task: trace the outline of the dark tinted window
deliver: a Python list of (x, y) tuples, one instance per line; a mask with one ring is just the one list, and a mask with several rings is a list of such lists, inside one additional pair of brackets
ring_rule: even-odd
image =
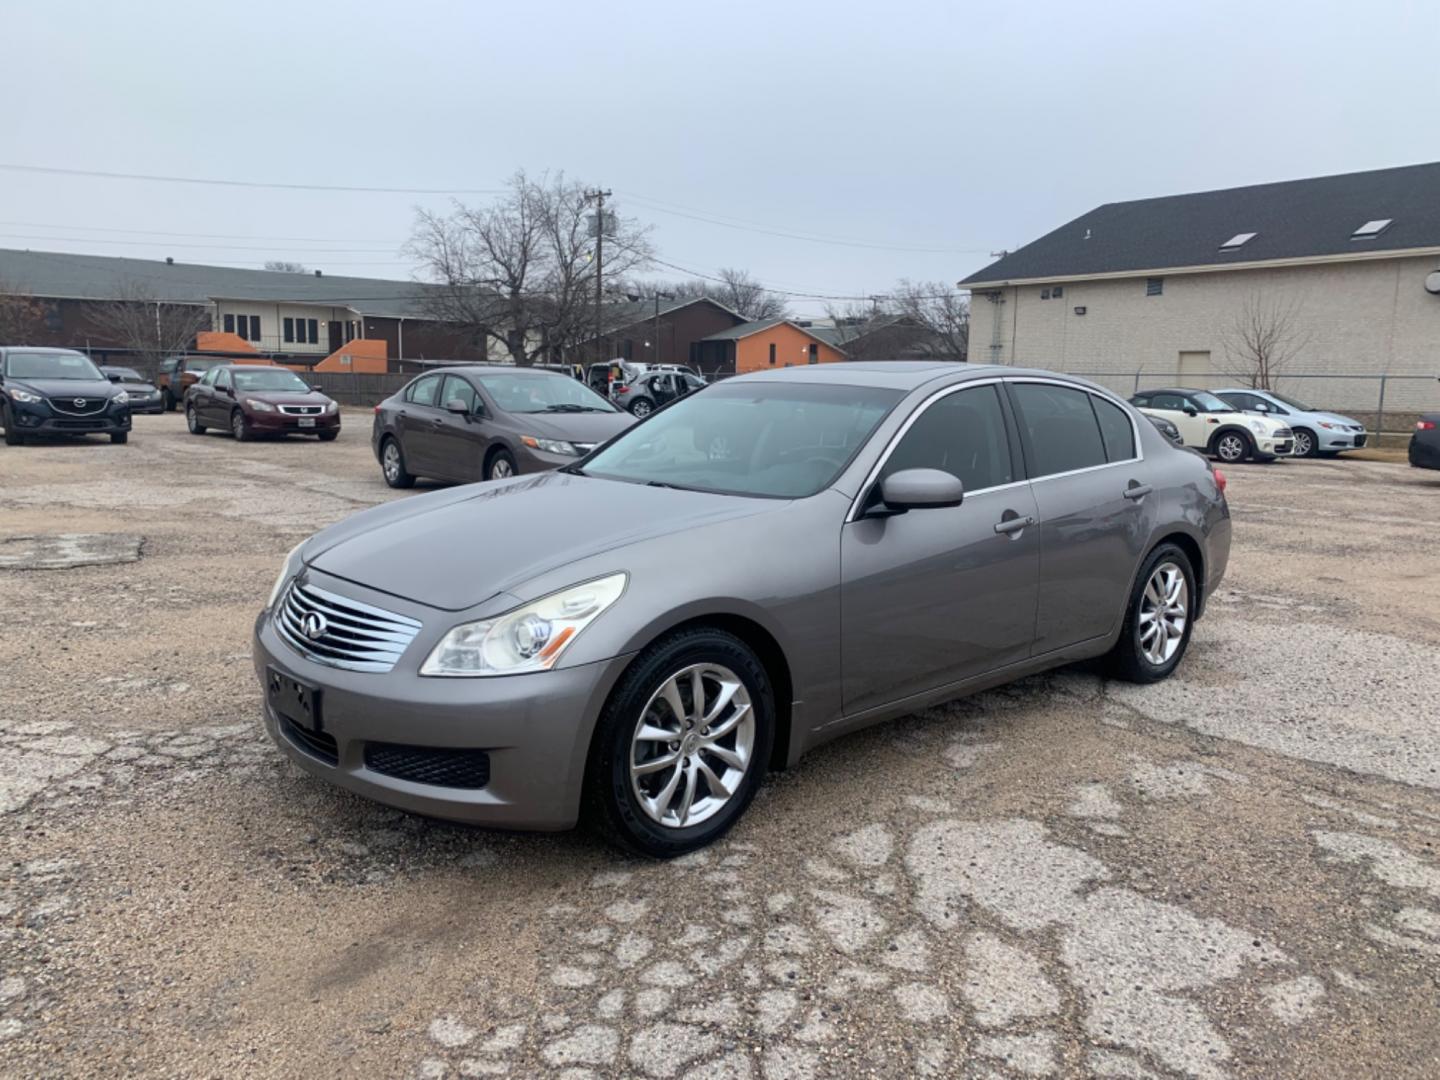
[(228, 370), (220, 369), (214, 378), (214, 385), (219, 389), (224, 389), (230, 386), (231, 379)]
[(1099, 423), (1107, 457), (1110, 462), (1129, 460), (1135, 457), (1134, 432), (1129, 415), (1118, 406), (1104, 399), (1091, 395), (1091, 401)]
[(318, 320), (314, 319), (309, 319), (305, 321), (308, 334), (308, 343), (317, 344), (319, 340), (318, 329)]
[(261, 321), (259, 316), (249, 316), (250, 330), (250, 340), (259, 342), (261, 339)]
[(995, 386), (983, 386), (953, 393), (934, 403), (916, 419), (889, 457), (881, 473), (882, 478), (904, 469), (919, 468), (941, 469), (958, 477), (968, 492), (1012, 482), (1014, 478), (1003, 414)]
[(294, 342), (294, 327), (295, 321), (293, 317), (287, 317), (283, 319), (283, 333), (285, 342)]
[(1047, 384), (1017, 382), (1012, 388), (1024, 430), (1028, 433), (1033, 460), (1029, 462), (1032, 478), (1105, 464), (1106, 455), (1098, 423), (1089, 402), (1090, 395), (1084, 391)]
[(223, 317), (223, 323), (224, 333), (235, 333), (235, 318), (233, 314), (226, 313)]
[(1158, 409), (1181, 411), (1185, 406), (1184, 398), (1180, 394), (1166, 393), (1161, 393), (1150, 396), (1147, 407)]
[(476, 411), (477, 401), (477, 392), (469, 382), (462, 378), (452, 375), (446, 377), (444, 389), (441, 399), (444, 404), (457, 399), (465, 403), (468, 410), (472, 413)]
[(412, 384), (407, 394), (407, 400), (420, 405), (434, 405), (441, 378), (439, 375), (428, 375), (418, 380)]

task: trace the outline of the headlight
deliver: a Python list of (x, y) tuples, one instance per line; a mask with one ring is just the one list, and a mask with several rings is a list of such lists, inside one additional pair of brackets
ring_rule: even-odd
[(332, 400), (324, 406), (324, 412), (328, 414), (338, 412), (338, 403)]
[(282, 568), (273, 585), (265, 605), (266, 610), (273, 608), (284, 587), (293, 575), (292, 570), (293, 565), (297, 560), (299, 553), (306, 541), (301, 540), (286, 556), (282, 564)]
[(245, 399), (245, 405), (256, 411), (263, 412), (274, 412), (276, 407), (266, 402), (254, 399)]
[(506, 675), (547, 670), (553, 667), (569, 644), (600, 614), (622, 595), (627, 581), (626, 573), (617, 574), (564, 589), (499, 617), (454, 627), (437, 645), (421, 668), (420, 675), (462, 677)]
[(42, 396), (26, 390), (18, 388), (13, 388), (8, 391), (11, 398), (15, 401), (23, 403), (37, 403), (42, 400)]
[(114, 395), (112, 399), (113, 404), (118, 405), (123, 405), (128, 403), (130, 399), (128, 392), (122, 390)]
[(527, 436), (521, 436), (521, 442), (528, 447), (559, 455), (579, 456), (579, 452), (570, 442)]
[(1249, 422), (1250, 428), (1257, 434), (1267, 437), (1270, 433), (1267, 427), (1263, 421), (1255, 420)]
[(1318, 426), (1319, 426), (1328, 430), (1343, 430), (1342, 425), (1323, 421), (1318, 421)]

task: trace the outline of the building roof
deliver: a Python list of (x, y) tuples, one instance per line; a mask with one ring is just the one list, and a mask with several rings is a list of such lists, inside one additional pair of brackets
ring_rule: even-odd
[(441, 287), (414, 282), (221, 267), (119, 257), (0, 249), (0, 281), (6, 289), (42, 297), (93, 300), (127, 299), (136, 296), (175, 303), (204, 304), (216, 299), (279, 303), (298, 303), (343, 306), (377, 317), (429, 318), (425, 295)]
[(764, 331), (781, 324), (785, 324), (805, 335), (842, 353), (845, 352), (841, 346), (821, 336), (813, 330), (799, 325), (792, 318), (778, 317), (769, 319), (746, 322), (708, 336), (702, 340), (715, 341), (738, 340)]
[[(617, 330), (655, 319), (656, 307), (654, 298), (622, 302), (607, 305), (605, 313), (607, 324)], [(658, 309), (661, 317), (699, 303), (707, 303), (743, 322), (744, 317), (729, 307), (707, 296), (695, 296), (661, 301)]]
[[(1396, 168), (1106, 204), (1007, 255), (959, 283), (967, 287), (1174, 269), (1192, 268), (1440, 248), (1440, 162)], [(1389, 224), (1369, 238), (1352, 238), (1363, 225), (1388, 220)], [(1232, 248), (1229, 244), (1248, 233), (1255, 234)]]

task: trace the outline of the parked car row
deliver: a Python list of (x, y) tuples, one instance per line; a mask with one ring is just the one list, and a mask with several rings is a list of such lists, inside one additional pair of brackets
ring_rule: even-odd
[(1345, 450), (1364, 448), (1369, 437), (1364, 426), (1352, 418), (1313, 409), (1295, 399), (1270, 391), (1229, 388), (1211, 392), (1193, 388), (1162, 388), (1137, 392), (1129, 400), (1155, 422), (1167, 424), (1174, 432), (1161, 428), (1172, 439), (1228, 463), (1250, 460), (1264, 461), (1287, 456), (1333, 456)]

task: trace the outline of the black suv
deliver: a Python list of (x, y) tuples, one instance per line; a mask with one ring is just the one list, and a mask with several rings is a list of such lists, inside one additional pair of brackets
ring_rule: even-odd
[(112, 384), (88, 357), (77, 351), (34, 347), (0, 348), (0, 424), (4, 429), (4, 442), (12, 446), (23, 444), (26, 438), (108, 434), (113, 443), (126, 443), (132, 422), (126, 390)]

